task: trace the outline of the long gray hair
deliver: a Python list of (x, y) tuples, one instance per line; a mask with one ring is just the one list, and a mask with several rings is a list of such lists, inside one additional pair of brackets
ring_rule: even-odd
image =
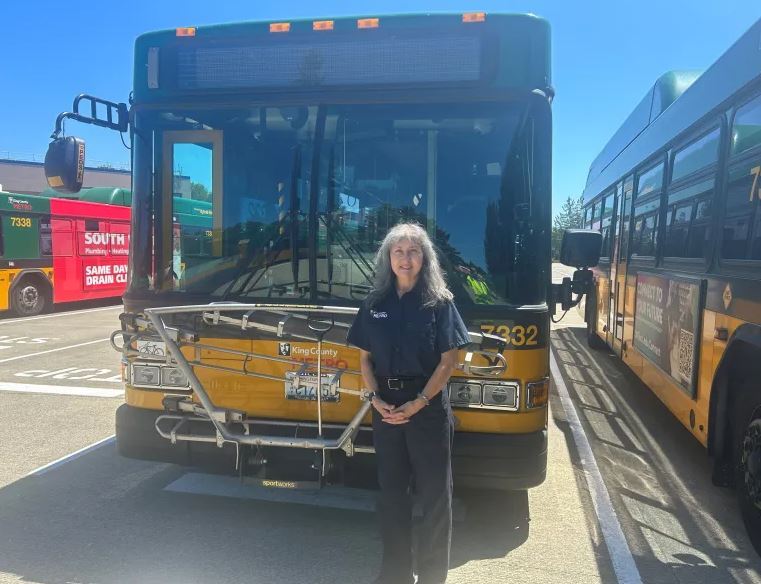
[(370, 305), (374, 305), (391, 291), (395, 285), (396, 277), (392, 270), (390, 258), (391, 248), (400, 241), (407, 240), (420, 246), (423, 257), (422, 266), (418, 279), (424, 306), (431, 307), (453, 299), (453, 294), (448, 288), (433, 244), (427, 233), (420, 225), (413, 223), (399, 223), (388, 231), (375, 257), (375, 273), (373, 283), (373, 289), (369, 296)]

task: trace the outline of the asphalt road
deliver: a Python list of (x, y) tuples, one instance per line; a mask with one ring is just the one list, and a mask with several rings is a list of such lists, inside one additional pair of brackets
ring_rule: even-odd
[[(379, 561), (379, 541), (372, 509), (373, 492), (333, 492), (275, 502), (264, 500), (261, 492), (228, 479), (196, 473), (174, 466), (119, 458), (112, 441), (114, 412), (122, 400), (118, 357), (106, 340), (118, 324), (119, 307), (91, 307), (79, 312), (62, 312), (32, 319), (0, 319), (0, 582), (81, 583), (222, 583), (371, 582)], [(450, 583), (496, 583), (509, 581), (534, 583), (665, 582), (684, 583), (761, 582), (761, 564), (747, 541), (731, 492), (713, 487), (706, 452), (668, 413), (658, 400), (609, 354), (592, 352), (584, 346), (577, 313), (571, 311), (553, 333), (555, 356), (564, 384), (555, 384), (551, 398), (549, 467), (546, 483), (526, 493), (458, 493)], [(606, 515), (594, 477), (595, 460), (614, 515)], [(592, 454), (579, 455), (579, 430), (587, 437)], [(574, 423), (560, 386), (565, 386), (581, 426)], [(611, 520), (620, 526), (624, 549), (611, 538)], [(356, 510), (336, 509), (336, 502), (356, 501)], [(625, 570), (627, 551), (633, 559), (634, 572)], [(67, 455), (96, 444), (71, 458)]]

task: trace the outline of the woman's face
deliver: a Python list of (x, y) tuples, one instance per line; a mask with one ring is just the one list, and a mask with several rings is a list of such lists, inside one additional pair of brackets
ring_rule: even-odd
[(410, 283), (415, 282), (422, 268), (423, 262), (423, 253), (420, 245), (404, 238), (390, 248), (390, 259), (392, 270), (398, 279), (404, 283)]

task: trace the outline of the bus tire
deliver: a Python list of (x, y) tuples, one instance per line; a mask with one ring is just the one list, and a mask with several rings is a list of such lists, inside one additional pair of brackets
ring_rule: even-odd
[(586, 330), (587, 344), (589, 348), (597, 351), (607, 349), (607, 345), (597, 334), (594, 328), (594, 325), (597, 321), (597, 304), (596, 293), (593, 292), (588, 294), (586, 302)]
[(761, 400), (749, 385), (744, 383), (734, 408), (734, 460), (735, 480), (739, 509), (749, 537), (756, 552), (761, 555)]
[(16, 315), (21, 317), (38, 315), (48, 308), (50, 304), (50, 287), (41, 275), (25, 275), (11, 288), (10, 295), (10, 308)]

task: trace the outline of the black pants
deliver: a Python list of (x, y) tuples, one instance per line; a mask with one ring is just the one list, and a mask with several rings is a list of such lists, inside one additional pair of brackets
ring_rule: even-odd
[(383, 546), (381, 574), (384, 582), (391, 584), (413, 583), (412, 490), (422, 505), (423, 517), (417, 534), (415, 560), (419, 584), (438, 584), (446, 581), (449, 564), (452, 524), (452, 495), (451, 444), (453, 432), (453, 420), (448, 401), (439, 394), (405, 424), (395, 425), (385, 423), (377, 411), (373, 409), (373, 432), (380, 489), (378, 508)]

